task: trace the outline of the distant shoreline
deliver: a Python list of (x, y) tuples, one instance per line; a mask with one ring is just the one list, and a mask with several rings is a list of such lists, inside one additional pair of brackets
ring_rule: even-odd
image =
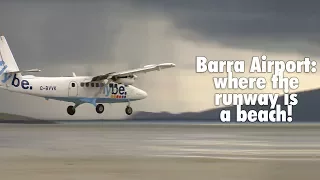
[(39, 120), (0, 120), (0, 124), (56, 124), (56, 122), (55, 121)]
[(248, 122), (246, 123), (230, 122), (232, 123), (224, 123), (214, 120), (146, 120), (148, 119), (140, 120), (113, 119), (109, 120), (0, 120), (0, 124), (87, 124), (104, 123), (109, 124), (107, 123), (114, 124), (112, 123), (131, 124), (136, 124), (134, 123), (143, 124), (200, 124), (198, 125), (204, 124), (211, 125), (209, 124), (216, 125), (227, 125), (225, 126), (232, 125), (300, 125), (307, 124), (305, 125), (315, 124), (319, 124), (320, 126), (320, 123), (316, 122), (309, 121), (301, 122), (302, 121), (287, 123), (283, 123), (279, 122), (275, 123), (270, 122), (262, 123), (257, 122), (253, 123)]

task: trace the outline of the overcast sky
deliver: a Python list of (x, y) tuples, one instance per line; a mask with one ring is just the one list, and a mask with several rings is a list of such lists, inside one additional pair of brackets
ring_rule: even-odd
[[(177, 68), (159, 72), (155, 72), (140, 76), (135, 86), (148, 91), (149, 97), (143, 101), (132, 103), (133, 111), (168, 111), (174, 113), (188, 111), (198, 111), (213, 108), (213, 95), (214, 91), (211, 79), (214, 74), (196, 74), (194, 67), (195, 57), (204, 55), (211, 59), (237, 59), (250, 60), (252, 56), (260, 56), (264, 54), (273, 59), (296, 60), (308, 56), (316, 60), (320, 57), (320, 31), (318, 1), (309, 0), (300, 2), (285, 0), (201, 0), (190, 2), (183, 0), (166, 0), (106, 1), (35, 1), (0, 0), (0, 33), (6, 36), (20, 69), (40, 68), (42, 72), (36, 75), (47, 76), (54, 76), (71, 75), (72, 71), (78, 75), (99, 74), (139, 67), (147, 64), (167, 62), (177, 63)], [(7, 92), (2, 90), (0, 94), (2, 112), (14, 113), (36, 117), (61, 118), (70, 118), (65, 111), (69, 103), (53, 101), (47, 101), (41, 98)], [(94, 106), (85, 104), (79, 107), (73, 118), (116, 118), (125, 116), (124, 109), (127, 104), (106, 105), (105, 112), (101, 115), (96, 114)], [(315, 83), (309, 83), (320, 80), (318, 75), (304, 75), (299, 75), (301, 83), (299, 90), (318, 88)], [(269, 88), (263, 92), (270, 92)]]

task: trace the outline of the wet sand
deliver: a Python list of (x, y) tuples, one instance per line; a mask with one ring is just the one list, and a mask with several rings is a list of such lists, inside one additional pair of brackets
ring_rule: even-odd
[(107, 125), (0, 125), (0, 169), (1, 179), (10, 180), (22, 179), (27, 180), (43, 179), (50, 180), (78, 180), (91, 179), (136, 180), (190, 179), (249, 180), (271, 180), (278, 179), (299, 180), (303, 179), (318, 180), (320, 176), (320, 143), (319, 128), (314, 126), (302, 127), (244, 127), (198, 126), (187, 126), (111, 124)]
[(235, 160), (219, 160), (196, 158), (181, 159), (179, 158), (166, 158), (116, 157), (84, 158), (80, 157), (76, 158), (50, 158), (28, 157), (23, 157), (19, 158), (13, 158), (1, 159), (0, 168), (1, 179), (12, 180), (16, 180), (20, 179), (31, 180), (39, 179), (54, 180), (58, 179), (62, 180), (73, 179), (77, 180), (98, 179), (103, 179), (110, 178), (114, 180), (123, 180), (127, 179), (134, 180), (140, 180), (144, 179), (153, 180), (171, 179), (200, 180), (211, 179), (242, 180), (265, 180), (282, 179), (299, 180), (303, 179), (314, 180), (318, 180), (320, 175), (319, 171), (320, 163), (317, 161), (257, 161)]

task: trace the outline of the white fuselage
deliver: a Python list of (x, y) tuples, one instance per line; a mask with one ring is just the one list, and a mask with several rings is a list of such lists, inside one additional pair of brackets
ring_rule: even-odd
[(69, 77), (39, 77), (28, 75), (24, 76), (20, 73), (40, 72), (40, 69), (34, 69), (20, 70), (15, 60), (11, 50), (4, 36), (0, 36), (0, 87), (9, 91), (41, 97), (74, 103), (74, 105), (69, 105), (66, 112), (70, 115), (74, 115), (78, 106), (85, 103), (89, 103), (95, 106), (96, 112), (100, 114), (104, 112), (104, 105), (101, 103), (128, 103), (125, 110), (127, 115), (131, 115), (133, 111), (129, 102), (143, 99), (147, 97), (147, 92), (132, 86), (139, 73), (145, 73), (175, 67), (175, 64), (171, 63), (166, 63), (147, 65), (142, 67), (124, 71), (106, 73), (94, 76), (76, 76), (73, 72), (73, 76)]
[(3, 74), (0, 79), (1, 83), (1, 87), (10, 91), (15, 92), (41, 97), (48, 99), (52, 99), (77, 103), (75, 104), (91, 103), (94, 98), (96, 103), (117, 103), (134, 101), (143, 99), (147, 97), (147, 93), (144, 91), (133, 86), (114, 83), (111, 83), (104, 87), (102, 82), (89, 82), (93, 78), (89, 76), (61, 77), (47, 77), (23, 76), (20, 74)]

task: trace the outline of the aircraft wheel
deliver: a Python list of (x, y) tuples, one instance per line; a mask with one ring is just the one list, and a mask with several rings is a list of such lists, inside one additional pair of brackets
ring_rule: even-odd
[(125, 111), (127, 115), (131, 115), (133, 111), (133, 109), (129, 106), (127, 106), (125, 110)]
[(99, 103), (96, 107), (96, 112), (100, 114), (104, 112), (104, 105), (100, 104)]
[(75, 114), (75, 110), (73, 106), (68, 106), (67, 111), (69, 115), (74, 115)]

